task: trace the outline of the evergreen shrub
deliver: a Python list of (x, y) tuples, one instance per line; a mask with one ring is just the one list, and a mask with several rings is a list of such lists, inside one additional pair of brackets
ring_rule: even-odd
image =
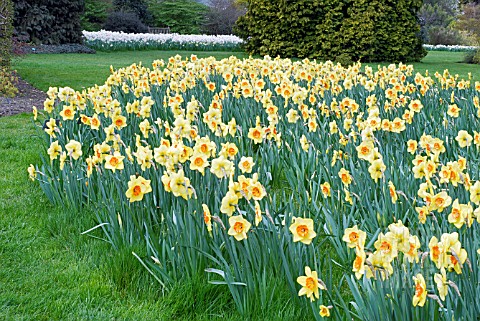
[(248, 12), (237, 21), (236, 31), (245, 41), (245, 49), (252, 54), (289, 57), (304, 57), (334, 60), (341, 59), (345, 61), (388, 61), (392, 62), (407, 61), (418, 61), (426, 55), (419, 34), (420, 28), (416, 14), (422, 4), (422, 0), (372, 0), (298, 0), (292, 1), (248, 0)]

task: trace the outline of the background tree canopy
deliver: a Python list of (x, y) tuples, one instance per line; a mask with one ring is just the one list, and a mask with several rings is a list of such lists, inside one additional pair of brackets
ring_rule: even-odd
[[(83, 30), (96, 31), (103, 29), (114, 31), (135, 32), (145, 32), (146, 26), (155, 27), (170, 27), (172, 32), (184, 34), (232, 34), (234, 25), (239, 16), (244, 15), (246, 6), (243, 0), (85, 0), (85, 10), (81, 17), (81, 21)], [(122, 21), (127, 24), (122, 27)], [(119, 22), (119, 16), (123, 17)]]
[(152, 14), (151, 14), (147, 3), (143, 0), (113, 0), (113, 5), (114, 11), (123, 12), (133, 13), (139, 18), (141, 22), (145, 24), (149, 24), (152, 20)]
[(423, 6), (420, 9), (418, 14), (421, 26), (421, 34), (423, 42), (434, 45), (439, 44), (450, 45), (459, 43), (460, 35), (459, 31), (453, 28), (452, 27), (458, 13), (459, 5), (458, 0), (424, 0)]
[(162, 27), (166, 26), (170, 27), (171, 31), (175, 33), (188, 34), (196, 34), (200, 33), (205, 22), (205, 16), (208, 11), (208, 7), (205, 5), (193, 0), (151, 0), (149, 6), (154, 18), (153, 17), (155, 24)]
[(246, 13), (246, 8), (244, 4), (231, 0), (209, 0), (207, 3), (209, 7), (205, 19), (205, 23), (203, 29), (207, 34), (233, 34), (234, 32), (233, 28), (236, 21), (241, 16)]
[(85, 0), (85, 9), (81, 17), (81, 25), (83, 30), (92, 31), (96, 31), (101, 30), (109, 14), (113, 9), (113, 5), (111, 0)]

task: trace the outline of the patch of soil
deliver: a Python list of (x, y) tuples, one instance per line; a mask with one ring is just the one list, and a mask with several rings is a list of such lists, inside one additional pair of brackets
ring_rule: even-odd
[(41, 44), (39, 45), (35, 45), (23, 43), (16, 44), (15, 50), (17, 54), (63, 54), (67, 53), (68, 54), (72, 53), (91, 54), (95, 54), (96, 52), (95, 50), (84, 45), (78, 44), (73, 44), (51, 45), (45, 45)]
[(18, 80), (15, 84), (19, 91), (16, 97), (12, 98), (0, 97), (0, 117), (12, 115), (24, 112), (32, 112), (32, 107), (35, 106), (40, 110), (43, 109), (43, 103), (47, 97), (46, 93), (42, 92), (41, 90), (37, 89), (22, 79), (17, 75)]

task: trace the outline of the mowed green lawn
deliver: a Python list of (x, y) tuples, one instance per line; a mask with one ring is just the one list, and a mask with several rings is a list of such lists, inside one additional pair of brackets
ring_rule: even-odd
[[(51, 86), (69, 86), (77, 90), (104, 83), (110, 73), (110, 66), (118, 68), (141, 62), (148, 67), (156, 59), (166, 59), (177, 54), (183, 57), (191, 56), (191, 52), (179, 51), (131, 51), (129, 52), (114, 52), (110, 53), (100, 52), (94, 55), (78, 54), (36, 55), (30, 55), (20, 58), (14, 63), (14, 67), (23, 78), (38, 88), (45, 91)], [(431, 51), (420, 63), (412, 63), (417, 71), (423, 73), (427, 70), (433, 75), (435, 71), (449, 70), (451, 74), (457, 74), (462, 78), (467, 79), (469, 71), (476, 80), (480, 80), (480, 65), (474, 65), (461, 63), (465, 54), (460, 52), (451, 52)], [(242, 58), (249, 56), (245, 53), (237, 52), (233, 53), (225, 52), (196, 52), (197, 57), (214, 56), (218, 59), (226, 58), (232, 55)], [(369, 64), (375, 68), (379, 64), (373, 63)]]
[(412, 63), (416, 71), (423, 73), (428, 70), (430, 75), (433, 75), (437, 71), (441, 72), (447, 68), (451, 74), (454, 75), (458, 74), (459, 78), (468, 79), (469, 74), (470, 72), (474, 80), (480, 81), (480, 64), (471, 64), (463, 63), (465, 53), (461, 52), (432, 51), (431, 51), (430, 51), (426, 57), (419, 63)]
[[(146, 272), (131, 254), (133, 249), (125, 249), (117, 253), (105, 242), (85, 236), (80, 233), (97, 224), (90, 213), (76, 214), (51, 205), (37, 185), (29, 181), (26, 169), (30, 163), (40, 163), (41, 141), (29, 114), (0, 118), (0, 320), (221, 320), (242, 320), (246, 318), (237, 313), (226, 288), (208, 284), (203, 280), (178, 285), (170, 293), (163, 295), (158, 285)], [(94, 55), (29, 55), (15, 62), (15, 67), (23, 78), (42, 90), (47, 90), (49, 86), (68, 86), (79, 89), (103, 83), (108, 76), (110, 64), (117, 68), (141, 61), (146, 66), (156, 59), (165, 59), (176, 54), (189, 57), (190, 52), (141, 51), (137, 52), (100, 53)], [(480, 80), (480, 66), (461, 64), (463, 53), (431, 52), (422, 62), (414, 65), (419, 72), (448, 69), (464, 78), (471, 72), (476, 80)], [(288, 304), (289, 293), (280, 293), (269, 311), (263, 311), (254, 318), (260, 320), (303, 320), (305, 314)], [(198, 52), (199, 57), (212, 56), (224, 58), (232, 54), (221, 52)], [(247, 54), (234, 53), (242, 58)]]

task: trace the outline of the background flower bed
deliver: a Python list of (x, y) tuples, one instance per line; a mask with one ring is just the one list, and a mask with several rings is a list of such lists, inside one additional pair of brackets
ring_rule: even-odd
[(443, 51), (464, 52), (473, 52), (479, 49), (477, 48), (479, 47), (472, 46), (452, 45), (432, 45), (426, 44), (422, 46), (429, 51)]
[(191, 50), (220, 51), (241, 51), (242, 40), (236, 36), (228, 35), (211, 36), (205, 35), (190, 35), (168, 34), (152, 34), (113, 32), (103, 30), (96, 32), (82, 31), (86, 40), (86, 44), (96, 50), (103, 51), (132, 50)]

